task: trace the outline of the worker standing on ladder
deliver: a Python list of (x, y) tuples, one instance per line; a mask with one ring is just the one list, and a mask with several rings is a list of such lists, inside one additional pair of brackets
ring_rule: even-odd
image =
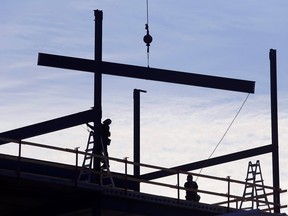
[[(101, 130), (102, 146), (103, 147), (102, 152), (105, 157), (108, 157), (108, 153), (107, 146), (110, 145), (111, 141), (111, 139), (109, 137), (111, 136), (110, 129), (110, 124), (112, 123), (111, 119), (106, 119), (101, 125)], [(103, 161), (102, 169), (103, 168), (108, 168), (109, 166), (109, 162), (108, 158)]]

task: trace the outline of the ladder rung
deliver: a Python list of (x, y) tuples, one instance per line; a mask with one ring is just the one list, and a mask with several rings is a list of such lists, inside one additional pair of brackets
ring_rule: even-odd
[(250, 210), (251, 209), (252, 211), (252, 207), (244, 207), (243, 209), (243, 207), (240, 209), (246, 210)]
[(261, 203), (258, 204), (260, 205), (264, 205), (262, 204), (267, 205), (266, 203), (264, 204), (263, 202), (268, 202), (268, 200), (267, 200), (263, 197), (264, 198), (259, 198), (257, 199), (261, 201)]
[(83, 165), (90, 165), (91, 164), (90, 161), (84, 160), (83, 163)]
[(269, 204), (258, 204), (258, 208), (259, 207), (267, 206)]
[(244, 196), (245, 198), (248, 194), (250, 198), (252, 195), (252, 193), (245, 193)]
[(246, 178), (246, 181), (250, 181), (255, 179), (254, 178)]
[(260, 190), (264, 191), (264, 188), (256, 188), (257, 191), (261, 191)]

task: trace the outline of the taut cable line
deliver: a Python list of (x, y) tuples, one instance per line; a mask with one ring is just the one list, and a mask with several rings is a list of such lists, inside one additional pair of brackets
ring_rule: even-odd
[[(238, 116), (245, 104), (248, 99), (248, 98), (250, 95), (250, 93), (248, 93), (245, 99), (240, 107), (238, 111), (231, 122), (226, 130), (219, 141), (214, 149), (208, 158), (209, 160), (215, 152), (218, 147), (221, 143), (228, 132)], [(202, 167), (199, 172), (200, 175), (203, 169)], [(198, 177), (197, 175), (196, 180), (197, 182)]]

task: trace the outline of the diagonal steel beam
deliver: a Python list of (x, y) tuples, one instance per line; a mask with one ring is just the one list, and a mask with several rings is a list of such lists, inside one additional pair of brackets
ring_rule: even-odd
[[(85, 111), (70, 115), (43, 122), (31, 125), (16, 129), (0, 133), (0, 138), (5, 138), (20, 140), (52, 132), (72, 127), (93, 121), (94, 110), (87, 110), (89, 111)], [(1, 139), (0, 140), (0, 145), (7, 143), (6, 141), (1, 141)]]
[[(171, 169), (175, 170), (186, 171), (190, 171), (202, 168), (216, 165), (246, 158), (255, 156), (272, 152), (272, 145), (265, 145), (267, 146), (260, 147), (239, 152), (226, 155), (213, 158), (212, 159), (204, 160), (192, 163), (179, 166), (171, 168)], [(168, 176), (176, 174), (168, 171), (162, 170), (163, 171), (158, 171), (146, 174), (141, 175), (140, 178), (146, 180), (151, 180)]]
[[(255, 87), (255, 82), (251, 81), (228, 78), (205, 75), (191, 73), (160, 69), (136, 66), (116, 63), (106, 62), (102, 62), (101, 67), (103, 74), (119, 76), (157, 81), (173, 83), (178, 84), (188, 85), (211, 88), (234, 91), (249, 93), (254, 93)], [(85, 59), (63, 56), (39, 53), (38, 58), (38, 65), (54, 67), (58, 68), (75, 70), (87, 72), (95, 72), (96, 65), (94, 60)]]

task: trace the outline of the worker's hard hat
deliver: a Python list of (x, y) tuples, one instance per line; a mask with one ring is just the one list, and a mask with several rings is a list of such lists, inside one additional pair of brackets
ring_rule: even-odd
[(109, 119), (104, 120), (103, 123), (103, 124), (108, 125), (110, 125), (112, 122), (112, 120), (108, 118)]
[(187, 180), (193, 180), (193, 176), (190, 174), (188, 175), (187, 176)]

